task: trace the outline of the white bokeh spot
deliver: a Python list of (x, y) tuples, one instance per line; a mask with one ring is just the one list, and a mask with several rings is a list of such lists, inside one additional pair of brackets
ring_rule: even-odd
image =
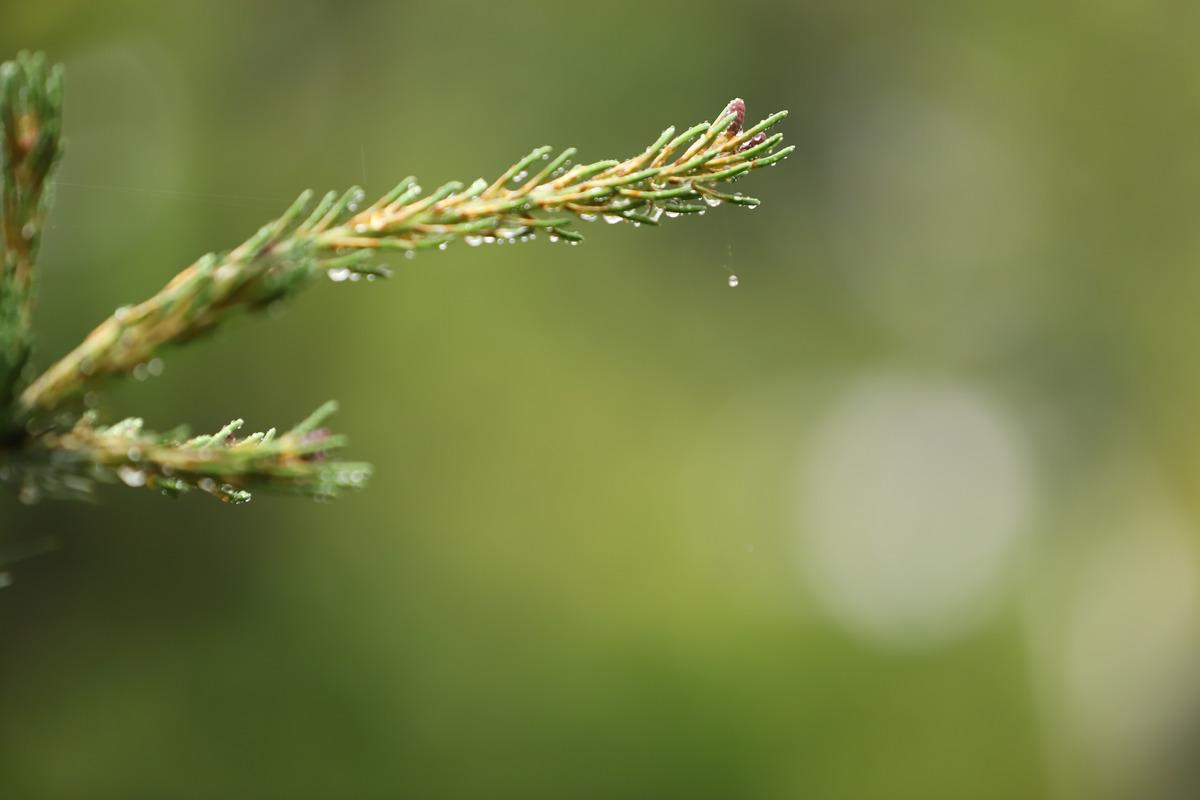
[(921, 645), (943, 641), (968, 630), (986, 614), (1028, 528), (1034, 500), (1033, 471), (1027, 439), (1013, 419), (983, 394), (963, 386), (903, 375), (881, 374), (860, 379), (846, 389), (817, 428), (803, 458), (798, 496), (799, 563), (819, 603), (846, 629), (883, 644)]

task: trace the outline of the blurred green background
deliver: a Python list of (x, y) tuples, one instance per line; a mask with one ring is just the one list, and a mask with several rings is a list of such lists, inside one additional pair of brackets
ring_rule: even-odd
[(745, 97), (754, 120), (782, 107), (796, 155), (738, 185), (766, 202), (755, 212), (725, 207), (654, 230), (587, 224), (585, 246), (456, 247), (400, 263), (389, 283), (317, 286), (277, 318), (242, 319), (202, 344), (170, 353), (162, 377), (110, 386), (105, 413), (210, 430), (237, 416), (255, 430), (294, 422), (330, 396), (343, 402), (336, 424), (378, 471), (367, 491), (327, 505), (260, 494), (245, 508), (108, 487), (93, 505), (0, 503), (0, 533), (10, 553), (53, 548), (9, 565), (0, 596), (0, 796), (7, 798), (412, 797), (416, 798), (1181, 798), (1200, 792), (1200, 357), (1200, 231), (1196, 224), (1200, 176), (1200, 5), (1139, 2), (542, 4), (58, 1), (3, 6), (0, 54), (36, 47), (68, 65), (68, 149), (43, 258), (39, 363), (64, 352), (114, 307), (149, 295), (198, 254), (235, 245), (306, 187), (384, 190), (410, 172), (427, 184), (494, 175), (536, 144), (576, 145), (587, 160), (634, 154), (666, 126), (712, 119), (732, 96)]

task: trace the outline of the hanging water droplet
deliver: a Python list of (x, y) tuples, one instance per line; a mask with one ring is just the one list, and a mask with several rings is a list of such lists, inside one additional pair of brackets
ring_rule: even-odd
[(464, 236), (464, 241), (468, 246), (473, 247), (477, 247), (483, 243), (483, 238), (480, 236), (466, 235), (468, 236)]
[(721, 204), (721, 200), (715, 197), (708, 196), (704, 196), (704, 202), (710, 207), (716, 207)]
[(336, 282), (342, 282), (347, 280), (351, 276), (351, 271), (347, 268), (335, 268), (328, 270), (327, 274), (330, 280)]
[(128, 487), (137, 488), (144, 486), (146, 482), (146, 474), (141, 470), (127, 465), (123, 465), (117, 468), (117, 475)]
[(739, 284), (739, 277), (736, 275), (730, 275), (728, 279), (728, 285), (732, 288), (736, 288)]
[(584, 221), (588, 222), (592, 222), (597, 221), (598, 217), (596, 214), (582, 213), (578, 216)]
[(666, 211), (665, 214), (668, 218), (677, 218), (682, 215), (678, 212), (672, 211)]
[(656, 222), (660, 219), (663, 213), (663, 209), (658, 206), (653, 206), (647, 211), (647, 216), (651, 219)]
[(214, 491), (216, 487), (216, 483), (214, 479), (206, 477), (199, 480), (197, 484), (200, 489), (210, 493)]
[(527, 178), (528, 174), (526, 170), (521, 170), (512, 177), (512, 181), (518, 183), (522, 182)]
[(439, 250), (444, 251), (448, 249), (448, 245), (449, 243), (445, 241), (444, 241), (440, 243), (439, 242), (438, 248)]
[(615, 224), (619, 223), (623, 221), (623, 217), (614, 215), (604, 215), (603, 218), (606, 223), (611, 224)]

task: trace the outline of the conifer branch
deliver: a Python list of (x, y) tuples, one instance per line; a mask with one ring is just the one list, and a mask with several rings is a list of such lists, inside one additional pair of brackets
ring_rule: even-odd
[(758, 168), (778, 163), (793, 150), (767, 131), (787, 115), (781, 111), (746, 129), (744, 101), (734, 99), (715, 122), (704, 122), (679, 133), (669, 127), (646, 149), (630, 158), (573, 164), (574, 147), (551, 158), (551, 147), (538, 147), (491, 181), (451, 182), (426, 193), (411, 176), (364, 209), (362, 189), (327, 194), (316, 202), (307, 190), (281, 215), (231, 251), (207, 254), (179, 273), (160, 292), (138, 304), (119, 308), (72, 350), (17, 394), (18, 377), (29, 353), (33, 261), (48, 201), (46, 182), (60, 153), (61, 68), (47, 70), (41, 56), (24, 56), (2, 68), (1, 120), (4, 131), (4, 278), (0, 295), (0, 413), (12, 421), (0, 442), (0, 476), (46, 487), (53, 494), (85, 493), (96, 480), (115, 480), (177, 494), (196, 487), (234, 503), (249, 498), (246, 487), (257, 485), (325, 497), (362, 485), (370, 470), (366, 465), (325, 460), (345, 442), (318, 426), (334, 407), (330, 404), (280, 437), (272, 431), (237, 439), (238, 420), (214, 435), (187, 440), (177, 431), (163, 436), (143, 430), (140, 418), (103, 427), (90, 413), (74, 422), (44, 422), (72, 398), (106, 378), (134, 372), (152, 362), (166, 346), (187, 342), (240, 312), (257, 310), (294, 295), (323, 274), (336, 282), (389, 276), (379, 257), (398, 250), (408, 257), (461, 240), (470, 245), (526, 242), (542, 232), (552, 241), (575, 243), (584, 238), (571, 227), (575, 220), (658, 225), (663, 217), (697, 214), (725, 203), (754, 207), (759, 200), (717, 188)]
[(3, 245), (0, 263), (0, 429), (10, 426), (12, 401), (22, 381), (33, 343), (34, 269), (46, 213), (50, 204), (49, 181), (62, 152), (61, 127), (63, 71), (60, 65), (48, 69), (44, 56), (23, 53), (14, 61), (0, 64), (0, 241)]
[(389, 275), (387, 268), (375, 262), (382, 251), (403, 251), (410, 254), (462, 240), (469, 244), (528, 241), (541, 229), (553, 240), (576, 242), (584, 237), (568, 227), (574, 218), (657, 225), (662, 217), (699, 213), (725, 202), (754, 207), (758, 199), (718, 191), (716, 185), (787, 157), (792, 147), (769, 152), (783, 139), (779, 134), (766, 139), (765, 130), (787, 115), (780, 111), (747, 131), (739, 130), (745, 104), (736, 99), (716, 123), (702, 123), (676, 136), (670, 127), (644, 152), (630, 159), (569, 166), (574, 147), (550, 159), (550, 147), (537, 148), (490, 183), (481, 178), (468, 187), (454, 181), (426, 194), (411, 176), (364, 210), (357, 209), (364, 195), (357, 186), (339, 196), (330, 192), (313, 206), (311, 192), (305, 191), (284, 214), (229, 253), (208, 254), (180, 273), (159, 293), (138, 305), (122, 307), (93, 331), (83, 343), (39, 377), (20, 396), (20, 407), (25, 413), (52, 408), (103, 376), (127, 373), (156, 356), (164, 345), (191, 340), (240, 310), (262, 308), (303, 288), (322, 272), (336, 281)]

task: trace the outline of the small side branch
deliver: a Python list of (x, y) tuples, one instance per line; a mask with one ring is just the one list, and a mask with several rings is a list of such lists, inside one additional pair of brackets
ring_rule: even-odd
[(331, 499), (348, 490), (362, 488), (370, 475), (370, 465), (332, 460), (332, 455), (346, 445), (345, 439), (322, 426), (337, 407), (332, 401), (286, 432), (279, 433), (274, 429), (239, 437), (243, 422), (236, 419), (213, 434), (190, 437), (184, 427), (160, 434), (145, 429), (140, 418), (129, 418), (108, 426), (99, 425), (90, 412), (69, 429), (40, 431), (7, 469), (15, 470), (27, 493), (83, 498), (90, 496), (96, 482), (120, 482), (134, 488), (146, 488), (176, 497), (196, 488), (229, 503), (248, 502), (253, 488)]

